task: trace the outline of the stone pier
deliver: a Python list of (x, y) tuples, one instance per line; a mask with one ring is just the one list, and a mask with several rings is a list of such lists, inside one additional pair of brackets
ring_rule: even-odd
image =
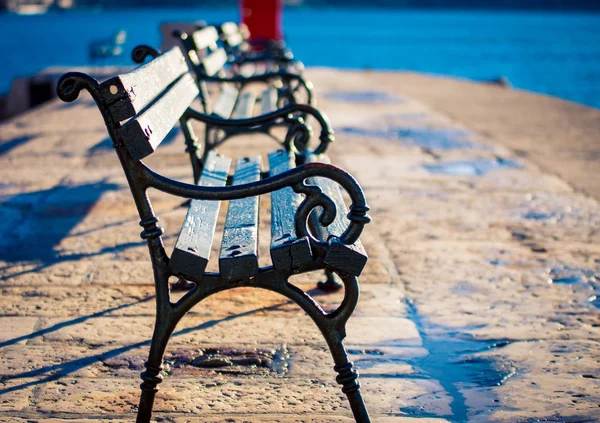
[[(351, 172), (364, 188), (374, 217), (361, 238), (371, 258), (361, 278), (361, 301), (348, 326), (347, 348), (359, 371), (362, 390), (375, 423), (600, 421), (600, 111), (555, 99), (489, 85), (411, 74), (308, 69), (307, 74), (317, 88), (318, 106), (327, 113), (337, 133), (329, 154), (335, 164)], [(146, 245), (140, 240), (137, 214), (126, 182), (100, 116), (90, 97), (83, 97), (72, 105), (54, 101), (0, 124), (0, 320), (0, 422), (133, 422), (139, 394), (139, 374), (148, 351), (154, 316), (153, 282)], [(176, 330), (165, 359), (165, 379), (156, 398), (156, 422), (199, 422), (340, 423), (353, 421), (345, 400), (334, 380), (333, 363), (316, 328), (301, 310), (271, 292), (240, 289), (216, 295), (194, 309)], [(147, 164), (170, 177), (192, 180), (181, 133), (173, 133)], [(151, 192), (156, 211), (165, 230), (166, 249), (170, 252), (186, 212), (179, 200)], [(226, 154), (273, 150), (273, 141), (257, 135), (232, 139), (222, 150)], [(294, 282), (304, 289), (313, 289), (321, 274), (300, 276)], [(315, 295), (330, 310), (341, 301), (342, 293)], [(261, 234), (268, 234), (267, 197), (263, 203)], [(267, 236), (261, 242), (263, 265), (269, 265)]]

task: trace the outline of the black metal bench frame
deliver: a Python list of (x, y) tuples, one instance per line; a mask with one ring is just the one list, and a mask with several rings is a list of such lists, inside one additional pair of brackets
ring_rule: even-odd
[[(225, 83), (236, 83), (242, 87), (247, 84), (261, 82), (280, 81), (279, 92), (279, 98), (285, 99), (289, 103), (303, 102), (309, 104), (314, 104), (313, 85), (298, 72), (292, 72), (284, 68), (274, 71), (269, 71), (249, 76), (235, 74), (229, 77), (223, 77), (221, 73), (225, 65), (232, 62), (225, 48), (221, 48), (215, 42), (220, 38), (217, 27), (208, 26), (189, 34), (176, 30), (173, 34), (179, 41), (183, 51), (189, 57), (195, 74), (199, 84), (208, 82)], [(213, 62), (217, 62), (216, 73), (207, 68), (207, 61), (210, 68)], [(305, 101), (299, 101), (299, 94), (303, 90), (305, 95)]]
[(238, 24), (234, 22), (225, 22), (219, 25), (215, 25), (228, 55), (230, 64), (241, 65), (248, 63), (264, 62), (271, 63), (281, 69), (290, 70), (291, 65), (296, 72), (302, 71), (303, 67), (302, 63), (296, 60), (290, 49), (288, 49), (284, 41), (267, 40), (258, 44), (251, 45), (249, 41), (250, 32), (245, 24)]
[[(204, 150), (209, 151), (217, 147), (233, 137), (253, 133), (261, 133), (289, 148), (292, 144), (300, 148), (311, 138), (311, 129), (306, 124), (306, 116), (303, 112), (292, 115), (284, 115), (278, 120), (266, 120), (263, 124), (250, 126), (241, 124), (231, 125), (223, 125), (221, 120), (214, 121), (207, 118), (205, 122)], [(132, 60), (138, 64), (142, 64), (149, 58), (156, 58), (162, 53), (149, 45), (138, 45), (132, 51)], [(204, 79), (197, 79), (198, 88), (200, 93), (199, 97), (204, 111), (208, 116), (213, 114), (208, 101), (209, 96), (207, 87)], [(253, 83), (269, 83), (271, 77), (267, 75), (251, 79), (237, 85), (237, 89), (241, 91), (243, 86)], [(279, 139), (271, 131), (277, 127), (286, 129), (286, 134), (283, 139)], [(287, 97), (285, 103), (296, 104), (295, 98), (291, 102)], [(325, 151), (322, 149), (316, 153)], [(275, 109), (279, 108), (276, 103)], [(312, 101), (312, 96), (308, 99)]]
[[(208, 186), (188, 184), (165, 177), (146, 166), (141, 160), (154, 151), (173, 125), (179, 121), (183, 127), (190, 155), (197, 160), (197, 147), (189, 121), (195, 119), (212, 120), (214, 124), (231, 125), (258, 125), (283, 114), (299, 112), (315, 115), (323, 123), (324, 143), (331, 141), (332, 135), (327, 120), (315, 109), (307, 105), (291, 105), (269, 116), (241, 121), (218, 120), (189, 108), (197, 93), (189, 92), (194, 82), (186, 71), (172, 66), (159, 84), (146, 76), (150, 69), (148, 64), (129, 73), (112, 78), (102, 83), (83, 73), (67, 73), (59, 81), (57, 91), (62, 101), (73, 102), (83, 89), (89, 92), (99, 108), (127, 179), (140, 217), (141, 237), (147, 241), (155, 279), (157, 313), (149, 356), (142, 374), (141, 394), (137, 423), (150, 422), (157, 385), (164, 379), (161, 374), (163, 357), (168, 341), (180, 319), (196, 304), (215, 293), (243, 286), (260, 288), (277, 292), (295, 302), (311, 317), (325, 338), (334, 360), (338, 382), (347, 396), (356, 421), (362, 423), (371, 422), (356, 379), (358, 375), (348, 357), (342, 342), (346, 335), (344, 326), (357, 305), (359, 295), (358, 276), (364, 264), (344, 263), (350, 267), (337, 267), (327, 260), (328, 252), (356, 244), (365, 224), (369, 222), (367, 203), (361, 188), (350, 174), (334, 166), (323, 163), (307, 163), (282, 173), (249, 183), (227, 186)], [(308, 240), (312, 253), (311, 260), (289, 269), (272, 266), (260, 268), (255, 276), (238, 279), (225, 279), (221, 273), (203, 272), (185, 277), (196, 283), (195, 287), (174, 303), (170, 300), (169, 277), (178, 275), (172, 268), (162, 240), (163, 231), (153, 210), (148, 193), (149, 188), (187, 199), (217, 201), (243, 199), (290, 188), (305, 196), (292, 218), (297, 237)], [(328, 269), (339, 274), (345, 286), (344, 300), (334, 312), (326, 313), (314, 299), (288, 281), (291, 275), (320, 269)], [(346, 191), (351, 201), (347, 227), (340, 235), (323, 240), (314, 236), (308, 226), (311, 216), (316, 216), (323, 229), (335, 222), (337, 204), (317, 186), (306, 184), (318, 179), (333, 181)]]

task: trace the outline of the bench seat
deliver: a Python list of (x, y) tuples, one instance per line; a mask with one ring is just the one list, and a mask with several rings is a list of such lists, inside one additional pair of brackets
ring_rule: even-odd
[(277, 110), (277, 89), (272, 86), (264, 90), (258, 95), (253, 91), (248, 90), (243, 92), (231, 84), (222, 84), (220, 91), (216, 95), (216, 99), (213, 106), (212, 113), (224, 118), (241, 119), (247, 119), (257, 115), (264, 114)]
[[(219, 261), (220, 278), (232, 281), (254, 277), (259, 273), (258, 257), (259, 200), (256, 196), (230, 201), (225, 223)], [(193, 200), (190, 205), (170, 261), (170, 267), (173, 273), (188, 280), (197, 280), (204, 272), (209, 260), (220, 207), (220, 201)], [(271, 193), (271, 236), (270, 253), (273, 266), (278, 270), (292, 270), (301, 268), (313, 261), (313, 253), (308, 237), (297, 237), (293, 218), (304, 196), (287, 187)], [(329, 179), (318, 177), (310, 180), (333, 200), (337, 208), (336, 219), (325, 229), (315, 221), (313, 225), (317, 237), (323, 241), (329, 241), (321, 256), (323, 262), (333, 269), (358, 277), (366, 264), (367, 255), (359, 239), (353, 245), (345, 245), (335, 239), (347, 228), (346, 216), (348, 212), (338, 185)], [(232, 160), (211, 150), (208, 156), (198, 185), (215, 186), (225, 186)], [(261, 177), (261, 156), (237, 159), (231, 185), (236, 185), (259, 181)], [(296, 167), (293, 154), (280, 150), (269, 153), (269, 176), (274, 176)], [(330, 163), (326, 155), (310, 156), (310, 161)]]

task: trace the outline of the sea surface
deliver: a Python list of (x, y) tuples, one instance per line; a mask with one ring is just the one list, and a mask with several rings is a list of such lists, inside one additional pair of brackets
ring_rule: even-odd
[[(486, 81), (504, 76), (517, 88), (543, 93), (600, 108), (600, 14), (518, 11), (453, 11), (386, 9), (316, 9), (288, 7), (284, 14), (284, 31), (288, 43), (298, 57), (308, 66), (323, 66), (358, 69), (409, 70)], [(128, 36), (124, 56), (109, 63), (114, 64), (130, 64), (129, 53), (136, 44), (160, 45), (159, 24), (164, 21), (192, 21), (202, 19), (212, 23), (239, 19), (237, 9), (139, 9), (135, 10), (78, 10), (29, 16), (0, 13), (0, 94), (9, 90), (11, 78), (30, 74), (52, 65), (88, 65), (88, 46), (91, 41), (108, 37), (119, 29), (126, 29)]]

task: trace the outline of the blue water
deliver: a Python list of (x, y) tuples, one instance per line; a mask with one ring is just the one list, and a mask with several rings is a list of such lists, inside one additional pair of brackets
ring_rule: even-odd
[[(284, 15), (284, 30), (289, 44), (306, 65), (364, 69), (411, 70), (488, 81), (505, 75), (515, 87), (560, 97), (600, 108), (600, 14), (528, 12), (464, 11), (410, 11), (399, 9), (323, 9), (287, 8)], [(237, 10), (142, 9), (138, 10), (56, 12), (40, 16), (21, 16), (0, 13), (0, 50), (5, 60), (0, 60), (0, 92), (7, 91), (12, 77), (26, 75), (52, 65), (87, 65), (87, 45), (93, 39), (104, 38), (122, 27), (128, 31), (126, 52), (139, 43), (160, 45), (158, 26), (161, 21), (188, 21), (202, 19), (212, 22), (239, 19)], [(126, 57), (121, 63), (130, 63)]]

